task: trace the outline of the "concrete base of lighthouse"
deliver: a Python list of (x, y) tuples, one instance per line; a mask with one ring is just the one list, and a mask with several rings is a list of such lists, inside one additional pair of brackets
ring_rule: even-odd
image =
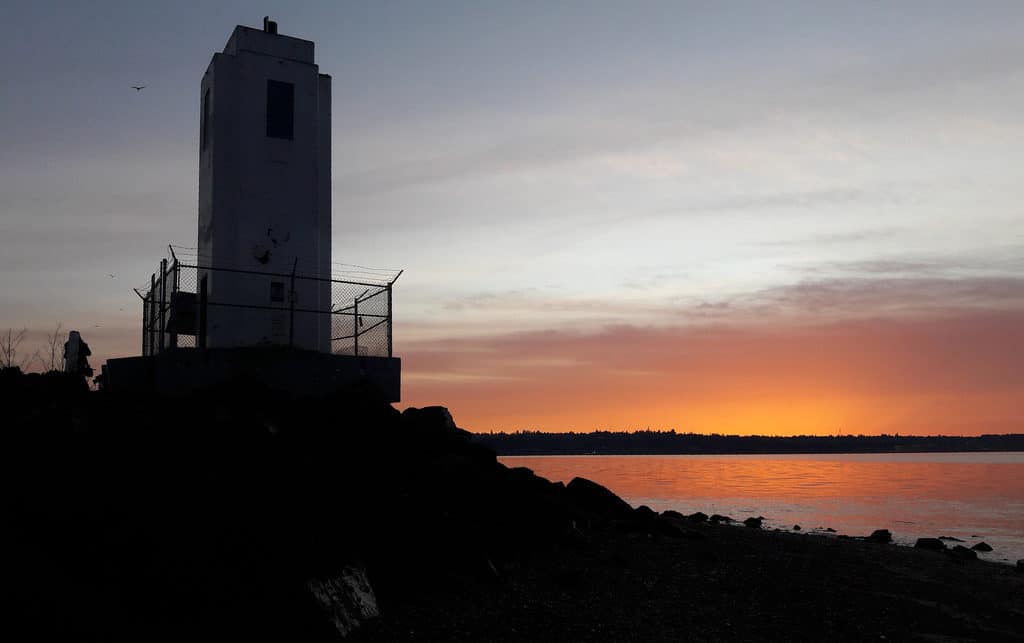
[(154, 393), (171, 396), (183, 395), (232, 383), (251, 383), (291, 397), (310, 395), (323, 395), (345, 390), (364, 390), (390, 403), (400, 402), (401, 359), (393, 357), (355, 356), (338, 355), (279, 347), (241, 347), (221, 349), (201, 349), (180, 348), (149, 356), (110, 359), (102, 368), (102, 390), (121, 393)]

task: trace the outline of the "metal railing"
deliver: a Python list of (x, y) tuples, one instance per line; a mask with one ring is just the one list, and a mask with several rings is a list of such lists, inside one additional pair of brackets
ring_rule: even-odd
[[(146, 286), (135, 289), (143, 304), (142, 331), (142, 354), (148, 356), (179, 348), (203, 348), (220, 345), (280, 345), (307, 348), (341, 355), (393, 357), (392, 285), (403, 272), (391, 273), (378, 281), (368, 272), (366, 281), (305, 275), (296, 272), (284, 273), (207, 265), (199, 260), (181, 262), (171, 248), (171, 259), (163, 259)], [(227, 335), (234, 335), (234, 341), (224, 342)], [(239, 326), (248, 330), (239, 338)]]

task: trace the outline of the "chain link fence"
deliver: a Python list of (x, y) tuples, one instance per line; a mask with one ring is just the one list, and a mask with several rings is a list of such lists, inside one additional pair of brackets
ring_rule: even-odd
[(357, 273), (365, 280), (320, 277), (298, 274), (287, 274), (200, 265), (201, 262), (180, 261), (174, 256), (163, 260), (146, 285), (136, 289), (143, 305), (142, 330), (142, 353), (148, 357), (170, 349), (265, 345), (281, 345), (346, 355), (392, 357), (392, 286), (402, 271), (382, 276), (365, 268)]

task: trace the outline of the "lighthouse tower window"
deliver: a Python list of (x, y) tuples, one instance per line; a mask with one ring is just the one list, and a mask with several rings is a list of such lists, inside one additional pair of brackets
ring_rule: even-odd
[(268, 137), (293, 140), (294, 115), (294, 85), (290, 83), (272, 80), (267, 80), (266, 134)]

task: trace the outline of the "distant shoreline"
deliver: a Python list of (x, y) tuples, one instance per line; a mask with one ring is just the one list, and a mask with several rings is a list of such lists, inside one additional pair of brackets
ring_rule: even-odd
[(1007, 454), (1024, 453), (1024, 449), (1019, 450), (942, 450), (920, 451), (861, 451), (839, 452), (826, 451), (748, 452), (688, 452), (684, 453), (656, 452), (535, 452), (507, 453), (497, 452), (497, 457), (543, 457), (574, 456), (719, 456), (746, 455), (908, 455), (950, 453), (950, 454), (965, 453)]
[(632, 432), (548, 433), (523, 431), (512, 433), (477, 433), (472, 435), (473, 440), (491, 448), (500, 456), (587, 455), (828, 455), (936, 453), (1009, 453), (1024, 452), (1024, 434), (983, 435), (970, 437), (958, 436), (802, 436), (782, 437), (681, 434), (673, 432), (640, 431)]

